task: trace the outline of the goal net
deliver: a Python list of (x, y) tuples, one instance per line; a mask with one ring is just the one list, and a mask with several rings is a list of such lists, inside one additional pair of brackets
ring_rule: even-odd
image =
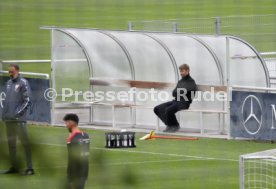
[(276, 149), (272, 149), (274, 150), (270, 150), (253, 153), (249, 154), (241, 155), (240, 158), (240, 189), (275, 189), (276, 187)]

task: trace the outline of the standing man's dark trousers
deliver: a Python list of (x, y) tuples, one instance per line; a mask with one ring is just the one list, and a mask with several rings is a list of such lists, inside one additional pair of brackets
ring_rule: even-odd
[(175, 113), (181, 110), (190, 108), (189, 107), (189, 103), (173, 100), (159, 105), (154, 108), (154, 110), (155, 114), (159, 117), (166, 126), (171, 127), (179, 127), (179, 124), (176, 118), (176, 117)]
[(10, 156), (11, 163), (13, 168), (18, 169), (19, 169), (18, 160), (17, 162), (16, 153), (16, 143), (17, 137), (19, 138), (24, 148), (25, 152), (26, 160), (28, 169), (32, 169), (32, 161), (31, 148), (27, 132), (26, 122), (22, 121), (7, 121), (6, 123), (5, 121), (7, 134), (8, 145)]

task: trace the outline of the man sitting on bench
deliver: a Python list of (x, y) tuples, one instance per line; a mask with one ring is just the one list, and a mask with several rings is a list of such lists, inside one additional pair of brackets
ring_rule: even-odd
[(191, 103), (194, 96), (196, 89), (197, 91), (197, 86), (194, 80), (190, 75), (190, 69), (188, 65), (184, 64), (179, 67), (181, 77), (171, 95), (175, 98), (173, 100), (165, 103), (163, 103), (155, 107), (154, 110), (155, 114), (162, 120), (167, 127), (164, 131), (165, 132), (175, 132), (179, 130), (180, 128), (179, 124), (176, 118), (175, 113), (181, 110), (188, 109)]

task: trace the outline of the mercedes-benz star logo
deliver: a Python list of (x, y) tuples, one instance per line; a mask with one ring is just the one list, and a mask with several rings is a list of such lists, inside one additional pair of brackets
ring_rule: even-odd
[(6, 95), (4, 92), (1, 92), (0, 95), (0, 105), (2, 109), (3, 107), (3, 101), (5, 101)]
[[(258, 133), (261, 128), (262, 124), (262, 108), (261, 104), (259, 100), (256, 96), (252, 95), (248, 95), (243, 102), (242, 107), (242, 117), (243, 125), (247, 133), (254, 135)], [(249, 111), (248, 113), (248, 109), (249, 107)]]

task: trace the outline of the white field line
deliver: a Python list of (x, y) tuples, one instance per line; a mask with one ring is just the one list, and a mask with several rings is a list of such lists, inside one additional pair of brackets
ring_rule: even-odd
[[(224, 161), (228, 161), (237, 162), (240, 160), (236, 159), (218, 158), (212, 157), (196, 156), (180, 154), (165, 153), (153, 152), (143, 151), (139, 151), (124, 149), (111, 149), (95, 147), (91, 147), (92, 150), (96, 150), (111, 151), (119, 152), (132, 153), (142, 154), (155, 155), (165, 156), (176, 157), (195, 158), (193, 159), (209, 160)], [(65, 145), (58, 144), (44, 143), (36, 143), (38, 144), (52, 146), (66, 147), (66, 143)]]
[[(162, 163), (175, 162), (179, 162), (196, 161), (207, 161), (204, 159), (173, 159), (169, 160), (157, 160), (141, 161), (125, 162), (108, 163), (104, 164), (106, 165), (109, 166), (113, 166), (130, 165), (134, 165), (145, 164)], [(62, 166), (56, 166), (50, 168), (52, 169), (65, 168), (68, 166), (66, 165), (60, 165)], [(39, 168), (35, 168), (38, 169), (49, 169), (49, 167), (37, 167)], [(96, 166), (92, 164), (91, 163), (89, 167), (91, 167)]]
[[(112, 166), (129, 165), (135, 165), (144, 164), (161, 163), (176, 162), (193, 161), (206, 161), (203, 159), (169, 159), (167, 160), (158, 160), (152, 161), (154, 160), (144, 161), (139, 161), (123, 162), (109, 163), (105, 163), (105, 165)], [(61, 166), (50, 167), (56, 169), (60, 168), (64, 168), (68, 166), (66, 165), (59, 165)], [(39, 168), (35, 168), (38, 169), (49, 169), (49, 167), (37, 167)], [(95, 165), (91, 164), (90, 165), (89, 167), (93, 167)]]
[(205, 159), (176, 159), (172, 160), (173, 159), (169, 160), (151, 160), (147, 161), (127, 162), (121, 162), (111, 163), (107, 163), (107, 165), (115, 166), (118, 165), (133, 165), (138, 164), (157, 163), (161, 163), (176, 162), (194, 161), (205, 161)]

